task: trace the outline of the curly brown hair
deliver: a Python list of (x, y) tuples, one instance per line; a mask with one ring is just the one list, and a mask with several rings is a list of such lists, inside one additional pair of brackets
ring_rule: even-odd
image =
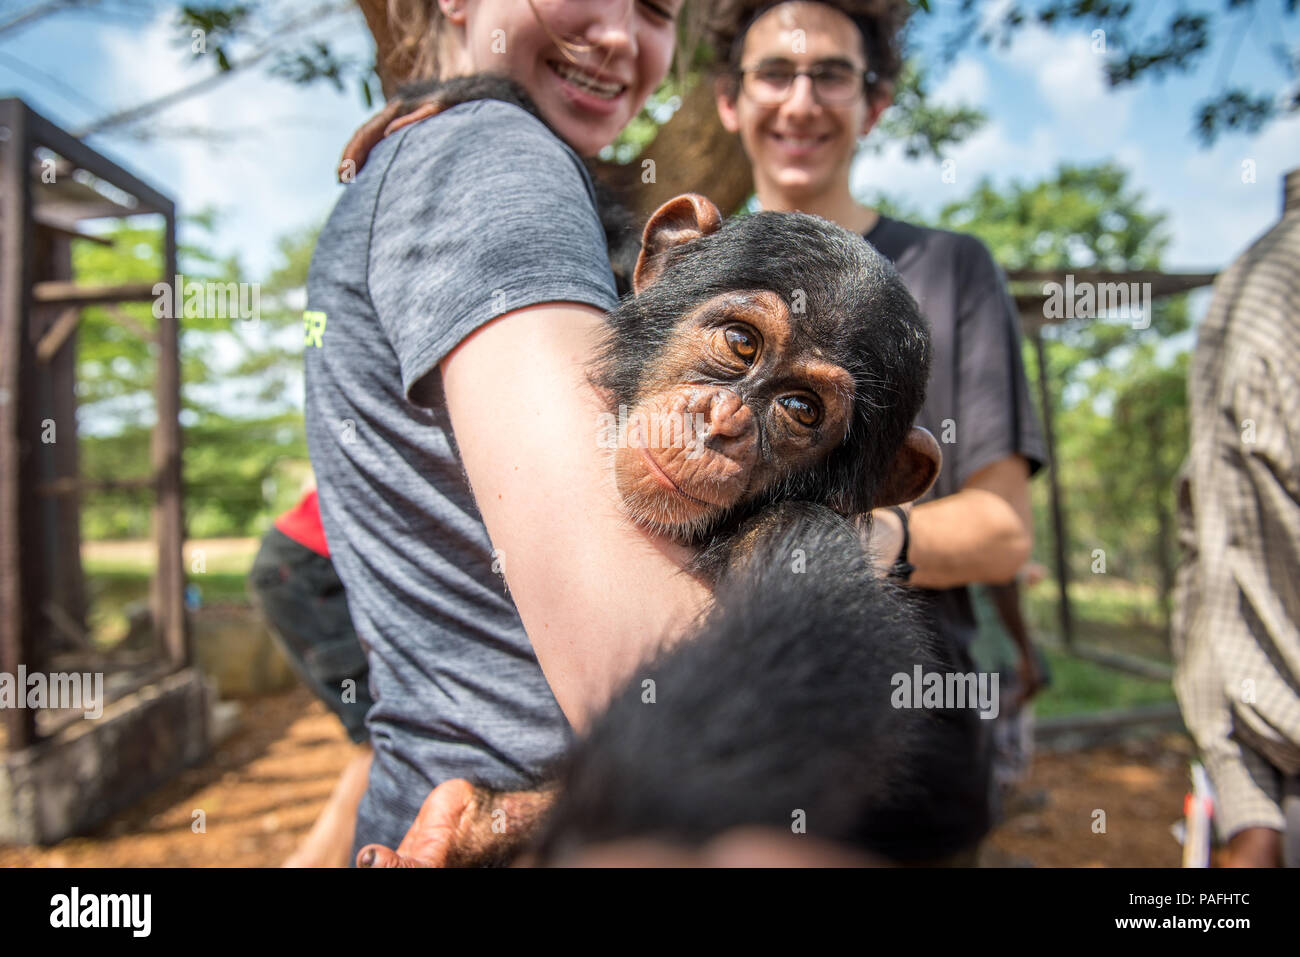
[[(869, 68), (875, 75), (877, 83), (892, 84), (900, 74), (903, 64), (903, 32), (911, 12), (911, 4), (906, 0), (803, 0), (828, 6), (844, 14), (857, 26), (863, 41), (863, 48)], [(731, 82), (731, 95), (735, 95), (739, 68), (745, 37), (749, 28), (758, 17), (780, 4), (791, 0), (714, 0), (705, 27), (707, 38), (717, 53), (716, 69)]]

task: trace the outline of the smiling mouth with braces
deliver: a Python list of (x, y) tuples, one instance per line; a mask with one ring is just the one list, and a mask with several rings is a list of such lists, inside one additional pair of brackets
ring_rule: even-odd
[(604, 82), (596, 79), (589, 74), (571, 65), (551, 62), (549, 66), (556, 75), (585, 91), (604, 99), (614, 99), (627, 88), (621, 84)]

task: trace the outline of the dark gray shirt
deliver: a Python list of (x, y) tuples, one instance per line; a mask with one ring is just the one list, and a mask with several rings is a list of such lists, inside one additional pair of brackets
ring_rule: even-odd
[(549, 688), (501, 576), (494, 573), (492, 547), (463, 470), (445, 406), (438, 363), (472, 332), (498, 316), (534, 304), (567, 300), (610, 310), (617, 302), (590, 178), (576, 154), (526, 111), (502, 102), (477, 100), (412, 126), (378, 144), (360, 175), (343, 193), (320, 237), (309, 274), (305, 349), (307, 438), (318, 485), (322, 520), (358, 635), (368, 647), (374, 706), (367, 717), (375, 758), (357, 823), (356, 846), (375, 841), (396, 848), (431, 788), (452, 776), (507, 789), (528, 787), (568, 746), (573, 735)]
[[(984, 244), (974, 236), (916, 226), (883, 216), (865, 238), (893, 262), (932, 327), (933, 359), (926, 400), (917, 422), (938, 438), (945, 459), (939, 478), (922, 502), (957, 493), (973, 474), (999, 460), (1018, 453), (1028, 459), (1032, 476), (1047, 461), (1044, 440), (1029, 394), (1023, 363), (1018, 315), (1003, 274)], [(966, 648), (974, 638), (977, 627), (968, 587), (940, 590), (920, 590), (938, 628)]]

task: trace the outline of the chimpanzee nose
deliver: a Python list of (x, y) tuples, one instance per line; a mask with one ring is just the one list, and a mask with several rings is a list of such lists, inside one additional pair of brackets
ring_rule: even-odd
[(736, 393), (726, 389), (721, 389), (711, 398), (709, 409), (710, 436), (731, 437), (738, 437), (747, 433), (753, 427), (753, 417), (751, 412)]
[(753, 457), (755, 453), (755, 424), (752, 412), (736, 393), (722, 388), (710, 400), (708, 415), (708, 437), (706, 443), (707, 447), (739, 462)]

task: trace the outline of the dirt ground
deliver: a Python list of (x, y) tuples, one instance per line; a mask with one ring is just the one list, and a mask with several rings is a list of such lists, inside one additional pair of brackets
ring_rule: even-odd
[[(337, 720), (303, 688), (242, 702), (241, 730), (223, 742), (205, 764), (189, 770), (134, 807), (112, 818), (93, 836), (71, 839), (51, 847), (0, 847), (0, 866), (253, 866), (278, 866), (307, 832), (353, 751)], [(992, 836), (983, 858), (986, 864), (998, 866), (1100, 866), (1177, 867), (1181, 852), (1168, 827), (1181, 816), (1189, 747), (1185, 738), (1170, 735), (1156, 740), (1064, 754), (1040, 754), (1007, 822)], [(205, 833), (193, 831), (196, 810), (204, 811)], [(1098, 810), (1105, 812), (1105, 833), (1093, 832)]]
[[(131, 808), (112, 818), (92, 836), (69, 839), (51, 847), (0, 847), (0, 866), (130, 867), (279, 866), (310, 828), (354, 749), (336, 718), (303, 687), (285, 693), (244, 700), (239, 731), (223, 742), (206, 763), (185, 772)], [(196, 810), (204, 811), (205, 833), (195, 833)]]
[(994, 833), (984, 856), (985, 864), (1003, 866), (1089, 867), (1180, 867), (1182, 850), (1169, 828), (1182, 817), (1192, 747), (1185, 735), (1170, 735), (1085, 751), (1037, 754), (1027, 781), (1010, 803), (1007, 821)]

